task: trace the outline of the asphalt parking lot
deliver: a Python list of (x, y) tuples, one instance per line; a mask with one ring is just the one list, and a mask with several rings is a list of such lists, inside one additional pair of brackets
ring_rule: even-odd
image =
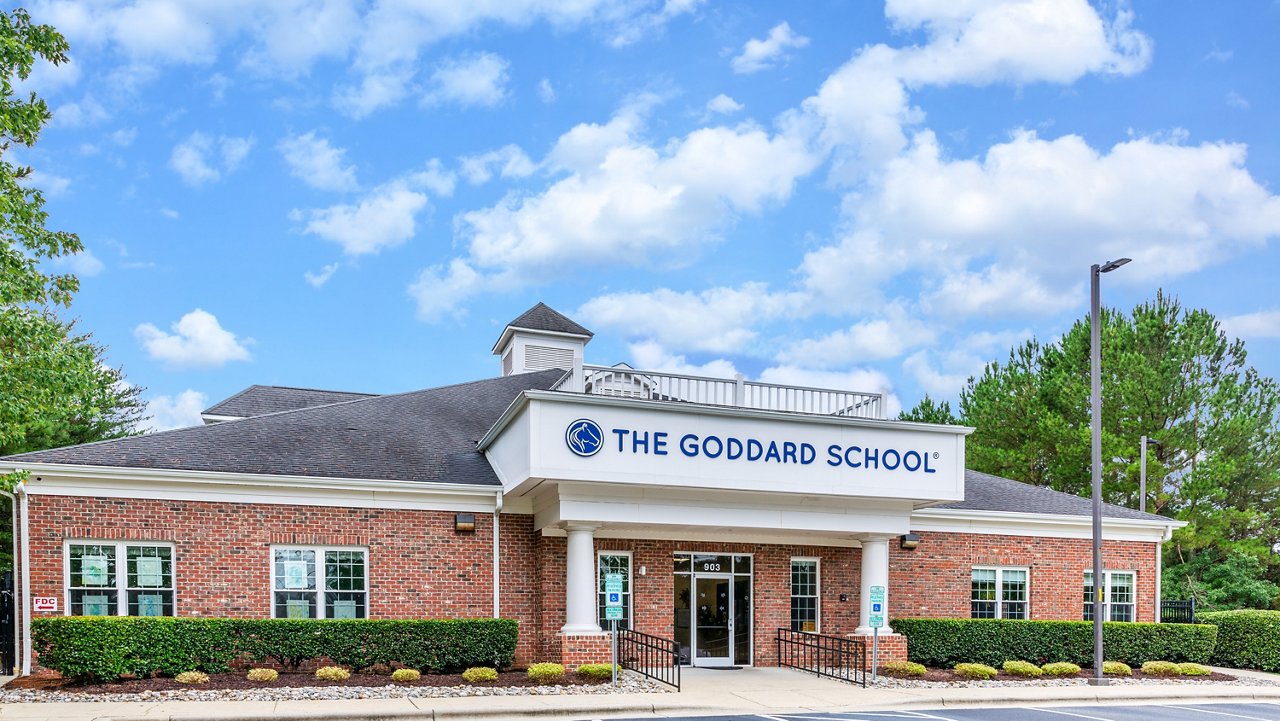
[(1092, 721), (1280, 721), (1280, 704), (1264, 703), (1226, 703), (1222, 704), (1167, 704), (1040, 707), (1036, 706), (905, 711), (890, 711), (847, 713), (818, 713), (763, 715), (698, 716), (698, 721), (885, 721), (891, 719), (908, 719), (938, 721), (1067, 721), (1082, 719)]

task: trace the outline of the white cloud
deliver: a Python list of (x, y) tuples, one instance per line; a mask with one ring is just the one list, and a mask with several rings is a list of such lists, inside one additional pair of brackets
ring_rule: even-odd
[(432, 73), (429, 90), (424, 97), (424, 102), (429, 105), (453, 103), (465, 107), (479, 107), (492, 108), (500, 104), (506, 97), (506, 85), (509, 79), (509, 62), (496, 54), (486, 52), (463, 57), (453, 58), (440, 62)]
[(461, 157), (459, 171), (470, 184), (482, 184), (492, 179), (495, 167), (502, 178), (523, 178), (533, 173), (536, 166), (520, 147), (510, 144), (501, 148), (477, 155)]
[(537, 87), (537, 94), (542, 103), (549, 104), (554, 102), (557, 98), (557, 94), (552, 84), (548, 78), (542, 78)]
[(1280, 338), (1280, 309), (1271, 309), (1248, 314), (1237, 315), (1221, 319), (1221, 328), (1229, 337), (1242, 338), (1246, 340), (1255, 340), (1275, 338)]
[(79, 101), (65, 103), (53, 109), (51, 124), (57, 127), (66, 127), (75, 128), (94, 125), (104, 122), (110, 118), (110, 113), (97, 101), (91, 97), (87, 96)]
[(188, 388), (177, 395), (159, 395), (147, 400), (146, 414), (150, 417), (146, 424), (145, 430), (155, 432), (202, 425), (201, 411), (207, 406), (207, 397), (202, 393)]
[(970, 357), (970, 365), (967, 369), (957, 370), (949, 372), (935, 367), (931, 360), (930, 353), (922, 350), (904, 360), (903, 367), (923, 390), (936, 399), (949, 399), (956, 398), (965, 386), (968, 378), (979, 373), (985, 362), (975, 357)]
[(771, 67), (785, 59), (786, 50), (806, 47), (809, 43), (809, 38), (793, 33), (788, 23), (784, 21), (773, 27), (764, 39), (749, 39), (744, 45), (741, 52), (731, 60), (731, 66), (734, 72), (740, 74), (751, 74)]
[(292, 176), (317, 189), (335, 191), (350, 191), (358, 188), (354, 165), (344, 164), (345, 149), (332, 146), (327, 139), (318, 137), (314, 131), (301, 135), (290, 135), (280, 141), (277, 146), (287, 165)]
[(618, 23), (616, 33), (610, 43), (616, 47), (626, 46), (656, 33), (671, 20), (682, 15), (692, 13), (705, 0), (665, 0), (659, 10), (649, 13), (642, 12), (635, 16)]
[(104, 263), (93, 254), (88, 248), (69, 256), (59, 256), (52, 261), (56, 267), (67, 270), (80, 277), (92, 277), (100, 274), (105, 268)]
[(672, 354), (659, 343), (652, 341), (644, 341), (631, 344), (627, 346), (635, 368), (642, 370), (717, 378), (733, 378), (740, 373), (732, 362), (725, 359), (715, 359), (702, 364), (690, 363), (684, 355)]
[(656, 340), (663, 346), (688, 350), (727, 353), (744, 351), (757, 337), (755, 325), (799, 312), (803, 299), (795, 295), (770, 293), (763, 283), (749, 283), (737, 288), (718, 287), (698, 293), (660, 289), (648, 292), (615, 293), (596, 297), (586, 302), (576, 313), (589, 325), (611, 329), (627, 336)]
[(348, 85), (336, 87), (333, 96), (333, 105), (340, 112), (355, 119), (361, 119), (380, 109), (394, 105), (408, 95), (412, 72), (403, 70), (393, 70), (367, 74), (355, 85)]
[(294, 211), (292, 217), (297, 220), (306, 219), (303, 232), (340, 244), (346, 254), (353, 256), (377, 253), (384, 249), (400, 245), (413, 236), (416, 228), (416, 216), (428, 203), (427, 195), (410, 188), (405, 181), (394, 181), (374, 189), (358, 202), (353, 204), (339, 204), (306, 212)]
[(198, 308), (183, 316), (179, 321), (171, 325), (172, 333), (164, 332), (151, 323), (143, 323), (135, 328), (134, 335), (150, 358), (161, 361), (172, 367), (189, 367), (206, 368), (219, 367), (231, 361), (247, 361), (252, 359), (246, 345), (252, 341), (237, 338), (235, 334), (222, 328), (215, 316)]
[(111, 141), (118, 146), (125, 147), (131, 146), (137, 136), (138, 131), (136, 127), (129, 127), (116, 130), (111, 133), (109, 137)]
[(883, 360), (898, 357), (910, 350), (933, 342), (936, 337), (935, 330), (919, 320), (909, 316), (899, 305), (891, 305), (886, 312), (886, 317), (862, 320), (847, 328), (838, 330), (818, 338), (805, 339), (782, 350), (778, 355), (779, 360), (815, 368), (843, 367), (855, 363)]
[(1225, 97), (1226, 104), (1239, 110), (1248, 110), (1251, 106), (1248, 100), (1241, 94), (1233, 90), (1228, 92)]
[(174, 147), (170, 159), (170, 166), (188, 185), (198, 186), (215, 181), (235, 171), (249, 154), (255, 142), (252, 137), (238, 137), (220, 136), (216, 139), (197, 131)]
[(46, 171), (32, 171), (32, 172), (21, 180), (21, 184), (40, 189), (47, 197), (57, 197), (63, 195), (69, 188), (72, 182), (70, 178)]
[(428, 162), (423, 170), (412, 172), (405, 177), (410, 186), (424, 188), (442, 197), (447, 197), (453, 194), (456, 184), (456, 177), (454, 173), (445, 170), (439, 159), (433, 158)]
[(461, 303), (481, 291), (486, 280), (461, 259), (452, 259), (447, 269), (442, 266), (435, 266), (422, 270), (407, 291), (416, 304), (418, 318), (430, 322), (435, 322), (449, 315), (458, 315)]
[(163, 216), (172, 220), (176, 220), (180, 218), (180, 213), (176, 210), (169, 208), (165, 207), (160, 209), (159, 212)]
[(726, 94), (720, 94), (709, 100), (706, 106), (707, 113), (722, 114), (732, 114), (742, 110), (744, 106)]
[(339, 263), (332, 263), (324, 266), (319, 272), (305, 271), (304, 276), (305, 281), (313, 287), (319, 288), (326, 284), (336, 272), (339, 267)]

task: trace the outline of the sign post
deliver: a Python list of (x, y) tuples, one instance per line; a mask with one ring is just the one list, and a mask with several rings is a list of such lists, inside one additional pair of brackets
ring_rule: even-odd
[(869, 625), (873, 630), (872, 671), (872, 681), (875, 682), (877, 678), (878, 656), (878, 639), (879, 629), (885, 626), (885, 586), (872, 585), (869, 592), (869, 600), (871, 607), (869, 615)]
[(605, 573), (605, 591), (606, 597), (605, 616), (611, 625), (611, 675), (613, 683), (617, 683), (618, 655), (618, 624), (623, 616), (622, 598), (623, 574), (619, 573)]

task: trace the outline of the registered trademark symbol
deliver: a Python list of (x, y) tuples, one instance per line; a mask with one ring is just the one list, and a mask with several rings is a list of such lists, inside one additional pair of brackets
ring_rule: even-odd
[(940, 456), (940, 453), (936, 451), (932, 453), (932, 457), (937, 460)]

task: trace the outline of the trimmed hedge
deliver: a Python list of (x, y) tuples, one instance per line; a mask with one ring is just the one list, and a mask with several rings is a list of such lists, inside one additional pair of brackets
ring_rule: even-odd
[[(1067, 661), (1083, 666), (1091, 666), (1093, 661), (1093, 634), (1091, 622), (982, 619), (899, 619), (890, 621), (891, 628), (907, 637), (910, 660), (930, 666), (944, 668), (959, 662), (976, 662), (998, 666), (1006, 659), (1026, 659), (1037, 662)], [(1106, 622), (1103, 626), (1107, 658), (1138, 666), (1147, 660), (1162, 659), (1207, 663), (1212, 657), (1217, 636), (1217, 627), (1206, 625)]]
[(1198, 620), (1216, 625), (1218, 629), (1218, 643), (1212, 658), (1212, 664), (1232, 668), (1253, 669), (1272, 672), (1280, 672), (1280, 611), (1252, 610), (1237, 610), (1199, 613)]
[(172, 676), (193, 669), (210, 673), (225, 672), (233, 661), (244, 659), (260, 662), (270, 659), (294, 669), (306, 661), (323, 658), (359, 670), (378, 664), (398, 665), (430, 672), (455, 672), (471, 666), (488, 665), (507, 668), (513, 662), (518, 633), (517, 621), (506, 619), (384, 620), (244, 619), (126, 617), (48, 617), (32, 621), (33, 645), (42, 664), (72, 678), (106, 682), (125, 676)]

